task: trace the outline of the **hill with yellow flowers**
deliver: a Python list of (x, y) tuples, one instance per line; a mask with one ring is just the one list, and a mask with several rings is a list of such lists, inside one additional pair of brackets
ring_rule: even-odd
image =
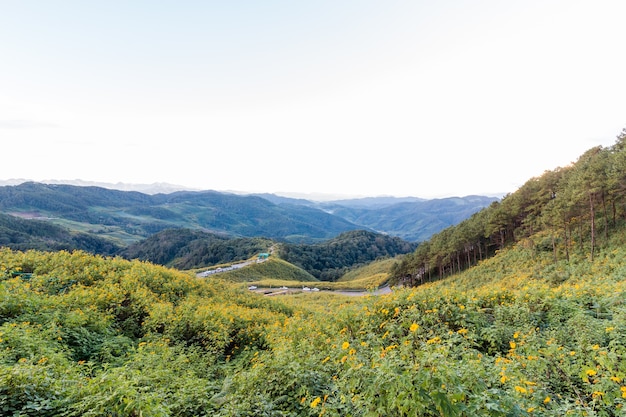
[[(331, 290), (270, 297), (248, 291), (242, 284), (162, 267), (150, 263), (90, 255), (85, 252), (23, 252), (0, 248), (0, 407), (3, 415), (22, 416), (440, 416), (623, 416), (626, 395), (626, 235), (620, 179), (626, 171), (618, 169), (625, 153), (617, 146), (588, 152), (562, 176), (552, 175), (532, 182), (490, 209), (491, 228), (478, 247), (439, 246), (446, 241), (440, 236), (418, 247), (416, 252), (386, 266), (353, 272), (337, 284), (387, 273), (403, 284), (386, 295), (343, 296)], [(540, 191), (548, 178), (556, 179), (556, 192), (546, 197)], [(446, 232), (450, 243), (459, 241), (466, 224)], [(547, 199), (535, 205), (532, 195)], [(526, 214), (510, 221), (515, 212)], [(538, 193), (523, 197), (532, 188)]]
[(142, 262), (64, 252), (57, 253), (0, 251), (0, 405), (6, 415), (55, 416), (109, 415), (204, 416), (263, 415), (420, 415), (429, 416), (494, 415), (620, 415), (625, 400), (626, 308), (626, 252), (623, 233), (608, 248), (599, 250), (593, 264), (585, 257), (572, 257), (564, 278), (556, 280), (551, 253), (537, 253), (521, 244), (505, 250), (463, 273), (415, 288), (397, 289), (385, 296), (348, 297), (325, 292), (266, 298), (219, 279), (198, 279), (194, 275)]

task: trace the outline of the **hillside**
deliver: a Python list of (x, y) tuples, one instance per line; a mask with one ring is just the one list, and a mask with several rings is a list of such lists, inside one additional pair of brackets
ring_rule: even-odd
[(296, 268), (303, 270), (321, 280), (334, 280), (349, 270), (368, 263), (382, 257), (391, 257), (413, 251), (417, 245), (397, 238), (365, 231), (345, 232), (334, 238), (324, 242), (315, 244), (292, 244), (261, 238), (229, 238), (204, 232), (186, 229), (169, 229), (158, 233), (119, 252), (120, 255), (128, 259), (138, 259), (187, 270), (246, 260), (262, 252), (269, 252), (272, 247), (276, 249), (273, 258), (279, 257), (284, 259)]
[(388, 258), (375, 261), (361, 267), (352, 270), (341, 276), (338, 282), (352, 282), (366, 280), (370, 280), (374, 277), (380, 278), (380, 281), (385, 282), (389, 276), (389, 271), (391, 271), (394, 264), (398, 262), (401, 256), (393, 258)]
[[(388, 266), (396, 279), (406, 285), (385, 296), (350, 297), (324, 292), (265, 297), (220, 279), (199, 279), (192, 274), (143, 262), (89, 255), (84, 252), (22, 252), (0, 248), (0, 406), (6, 415), (35, 416), (179, 416), (391, 416), (624, 416), (626, 396), (626, 130), (613, 147), (589, 149), (575, 164), (546, 173), (458, 225), (444, 230)], [(337, 246), (355, 240), (360, 231), (334, 242)], [(333, 241), (318, 254), (332, 253)], [(323, 259), (302, 248), (313, 259)]]
[(102, 238), (96, 235), (75, 231), (71, 231), (66, 228), (54, 225), (48, 222), (35, 220), (26, 220), (21, 218), (0, 213), (0, 246), (7, 246), (17, 250), (33, 249), (59, 251), (57, 250), (80, 250), (107, 255), (112, 255), (120, 251), (121, 247), (111, 240)]
[(225, 272), (215, 276), (218, 279), (222, 279), (228, 282), (256, 282), (270, 280), (285, 282), (297, 282), (299, 286), (301, 283), (318, 281), (314, 276), (304, 270), (293, 265), (281, 259), (275, 257), (271, 257), (263, 262), (253, 264), (247, 267)]
[(469, 268), (510, 245), (522, 242), (538, 252), (551, 252), (555, 265), (563, 260), (567, 261), (574, 255), (585, 255), (593, 262), (596, 251), (607, 245), (612, 235), (621, 231), (626, 220), (626, 128), (613, 146), (592, 148), (586, 152), (572, 165), (546, 172), (541, 176), (528, 180), (522, 187), (469, 218), (434, 235), (413, 253), (405, 257), (402, 263), (394, 272), (394, 280), (413, 285), (442, 278)]
[[(21, 184), (0, 187), (0, 213), (15, 215), (27, 219), (37, 219), (102, 240), (108, 239), (109, 244), (122, 247), (135, 243), (166, 229), (185, 228), (234, 237), (261, 237), (296, 243), (314, 243), (329, 239), (349, 230), (371, 230), (412, 241), (422, 241), (444, 228), (457, 223), (496, 199), (485, 197), (470, 197), (430, 200), (384, 197), (343, 200), (325, 203), (268, 195), (240, 195), (210, 191), (182, 191), (165, 194), (146, 194), (134, 191), (124, 191), (94, 186), (81, 186), (62, 184), (45, 184), (26, 182)], [(46, 249), (38, 242), (33, 242), (31, 248)], [(27, 248), (28, 243), (21, 238), (19, 248)]]
[(476, 196), (455, 197), (435, 199), (424, 199), (412, 197), (401, 198), (395, 197), (371, 197), (320, 202), (282, 197), (270, 194), (255, 194), (276, 204), (297, 205), (318, 208), (332, 214), (340, 217), (363, 228), (398, 237), (411, 242), (419, 242), (427, 240), (434, 234), (467, 218), (499, 199), (494, 197)]
[(84, 228), (101, 236), (119, 240), (123, 236), (122, 244), (133, 243), (165, 229), (183, 227), (242, 237), (263, 237), (299, 241), (313, 241), (331, 238), (342, 232), (361, 228), (341, 218), (311, 207), (296, 205), (276, 205), (262, 198), (253, 196), (242, 196), (211, 191), (194, 192), (184, 191), (167, 194), (148, 195), (137, 192), (120, 191), (101, 188), (53, 184), (25, 183), (19, 185), (0, 187), (0, 212), (37, 218), (72, 228)]
[(413, 251), (417, 245), (397, 238), (366, 231), (354, 231), (344, 233), (325, 242), (311, 245), (284, 244), (279, 247), (278, 254), (281, 258), (305, 270), (322, 281), (335, 281), (350, 270), (367, 264), (380, 258), (393, 257)]
[(201, 280), (184, 273), (136, 261), (95, 257), (82, 253), (0, 252), (0, 403), (9, 415), (52, 416), (116, 415), (121, 416), (223, 416), (244, 415), (333, 416), (408, 415), (433, 416), (590, 415), (620, 416), (625, 400), (626, 311), (623, 300), (626, 295), (626, 233), (623, 229), (596, 252), (593, 263), (587, 257), (574, 254), (555, 269), (551, 251), (538, 251), (520, 242), (460, 274), (415, 288), (399, 289), (383, 297), (344, 297), (323, 293), (268, 298), (238, 289), (220, 280)]
[(353, 223), (409, 241), (418, 242), (426, 241), (434, 234), (450, 226), (456, 225), (499, 199), (481, 196), (466, 196), (427, 200), (411, 199), (364, 199), (340, 201), (324, 204), (326, 210)]
[[(324, 292), (264, 297), (215, 277), (208, 279), (143, 262), (93, 256), (82, 252), (22, 252), (0, 249), (0, 404), (7, 415), (39, 416), (202, 416), (271, 415), (294, 416), (512, 416), (622, 416), (626, 400), (626, 213), (624, 208), (626, 152), (620, 139), (613, 148), (593, 148), (571, 166), (546, 173), (473, 217), (436, 235), (399, 261), (386, 264), (396, 278), (413, 288), (397, 288), (386, 296), (350, 297)], [(323, 255), (363, 234), (366, 243), (369, 232), (351, 232), (317, 252)], [(347, 279), (370, 273), (354, 271)]]
[(267, 252), (274, 242), (264, 238), (229, 238), (222, 235), (218, 235), (197, 230), (185, 229), (168, 229), (157, 233), (120, 251), (118, 254), (128, 259), (138, 259), (162, 265), (170, 266), (179, 269), (191, 269), (248, 259), (261, 252)]

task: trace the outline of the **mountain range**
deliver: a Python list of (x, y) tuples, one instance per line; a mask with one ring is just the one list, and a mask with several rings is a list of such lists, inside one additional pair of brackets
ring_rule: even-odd
[(367, 230), (398, 237), (413, 242), (423, 241), (435, 233), (466, 218), (498, 199), (492, 197), (472, 196), (427, 200), (416, 198), (397, 198), (389, 197), (343, 200), (321, 202), (283, 197), (271, 194), (243, 195), (213, 191), (178, 191), (170, 193), (147, 194), (135, 191), (124, 191), (92, 186), (83, 186), (27, 182), (16, 185), (0, 187), (0, 212), (23, 218), (44, 220), (73, 230), (111, 239), (124, 247), (160, 231), (171, 228), (188, 228), (234, 237), (263, 237), (296, 243), (309, 243), (327, 240), (349, 230)]

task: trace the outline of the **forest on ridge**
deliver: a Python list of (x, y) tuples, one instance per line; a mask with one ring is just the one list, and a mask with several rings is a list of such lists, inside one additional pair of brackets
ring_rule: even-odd
[(568, 260), (572, 252), (587, 253), (592, 262), (599, 245), (607, 245), (610, 232), (621, 229), (626, 216), (626, 128), (618, 136), (614, 145), (607, 147), (598, 146), (587, 151), (573, 164), (546, 172), (541, 176), (528, 180), (522, 187), (456, 225), (444, 229), (419, 246), (415, 252), (406, 258), (394, 272), (395, 281), (414, 285), (444, 277), (468, 268), (489, 257), (509, 244), (525, 241), (538, 251), (551, 251), (556, 263), (560, 259)]

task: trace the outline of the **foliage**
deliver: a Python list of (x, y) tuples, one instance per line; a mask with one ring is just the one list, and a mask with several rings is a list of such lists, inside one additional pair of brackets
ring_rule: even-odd
[[(332, 238), (345, 231), (362, 229), (375, 230), (411, 241), (422, 241), (443, 228), (457, 223), (491, 202), (493, 198), (474, 196), (429, 200), (376, 198), (353, 201), (343, 200), (330, 203), (318, 203), (269, 195), (259, 196), (245, 196), (209, 191), (148, 195), (137, 192), (119, 191), (102, 188), (28, 182), (15, 186), (0, 187), (0, 213), (21, 213), (39, 218), (74, 231), (79, 231), (96, 238), (107, 238), (125, 246), (142, 240), (167, 229), (184, 228), (237, 237), (262, 237), (294, 243), (313, 243)], [(112, 255), (97, 248), (67, 246), (53, 249), (81, 249), (104, 255)], [(20, 247), (18, 249), (48, 249), (34, 244)], [(172, 260), (168, 259), (158, 263), (169, 264)], [(191, 263), (184, 264), (181, 268), (189, 268)], [(200, 261), (194, 260), (193, 265), (200, 265)]]
[(542, 176), (530, 179), (514, 193), (508, 195), (500, 202), (494, 202), (488, 207), (460, 223), (443, 230), (422, 244), (393, 271), (393, 281), (407, 285), (418, 285), (460, 272), (491, 256), (508, 245), (522, 243), (538, 251), (551, 251), (555, 264), (561, 259), (568, 260), (572, 254), (585, 255), (592, 261), (598, 248), (608, 243), (610, 233), (621, 230), (626, 219), (626, 128), (613, 146), (592, 148), (570, 166), (545, 172)]
[(396, 264), (402, 259), (402, 255), (391, 258), (377, 260), (359, 268), (353, 269), (337, 280), (340, 282), (344, 282), (355, 281), (383, 274), (389, 277), (389, 272), (393, 267)]
[(0, 408), (2, 415), (58, 416), (109, 415), (125, 416), (148, 415), (213, 415), (212, 397), (221, 387), (221, 379), (229, 364), (247, 356), (250, 350), (266, 349), (265, 327), (290, 313), (290, 308), (248, 295), (222, 283), (200, 280), (188, 274), (140, 262), (90, 256), (83, 252), (14, 252), (8, 249), (0, 249), (0, 382)]
[(325, 242), (311, 245), (282, 244), (280, 248), (279, 256), (289, 262), (300, 267), (319, 279), (325, 281), (335, 281), (353, 268), (363, 266), (377, 259), (391, 257), (410, 252), (415, 249), (416, 245), (397, 238), (366, 231), (354, 231), (344, 233)]
[(302, 269), (295, 266), (281, 259), (275, 257), (271, 257), (265, 261), (260, 263), (254, 263), (250, 266), (221, 273), (215, 277), (219, 279), (223, 279), (230, 282), (252, 282), (267, 279), (279, 280), (285, 282), (293, 283), (294, 281), (301, 282), (313, 282), (318, 280), (310, 274)]
[(112, 241), (92, 234), (79, 232), (71, 232), (65, 228), (40, 220), (27, 220), (17, 217), (0, 213), (0, 245), (10, 247), (17, 250), (35, 249), (56, 251), (61, 250), (82, 250), (105, 255), (112, 255), (120, 251), (120, 246)]
[(174, 267), (178, 269), (189, 269), (236, 261), (245, 260), (259, 253), (268, 251), (273, 242), (269, 239), (259, 238), (228, 238), (224, 236), (190, 229), (168, 229), (153, 235), (146, 239), (131, 245), (119, 254), (129, 259), (137, 259)]
[[(322, 292), (267, 298), (218, 279), (199, 279), (191, 274), (138, 261), (89, 255), (84, 252), (46, 252), (0, 249), (0, 414), (10, 416), (344, 416), (361, 417), (384, 416), (623, 416), (626, 400), (626, 236), (622, 208), (615, 206), (615, 226), (610, 209), (624, 181), (616, 170), (602, 204), (603, 185), (585, 167), (575, 178), (560, 172), (549, 178), (573, 184), (558, 190), (572, 194), (566, 211), (559, 205), (548, 222), (542, 204), (528, 205), (526, 199), (509, 199), (489, 209), (489, 238), (496, 253), (459, 272), (459, 262), (453, 257), (440, 262), (458, 273), (415, 287), (395, 288), (391, 295), (348, 297)], [(617, 145), (610, 155), (596, 149), (583, 158), (598, 173), (596, 163), (622, 154)], [(517, 201), (528, 215), (511, 217), (510, 201)], [(555, 259), (555, 230), (562, 232)], [(433, 240), (428, 246), (434, 251), (443, 241)], [(547, 197), (546, 206), (560, 198)], [(598, 232), (594, 248), (591, 232)]]
[(22, 252), (0, 249), (0, 405), (3, 415), (44, 416), (209, 416), (275, 415), (280, 416), (344, 416), (415, 415), (428, 416), (621, 415), (626, 397), (626, 311), (623, 300), (626, 295), (626, 233), (615, 233), (607, 248), (599, 249), (592, 264), (584, 255), (554, 265), (551, 252), (539, 252), (521, 243), (503, 251), (464, 273), (416, 288), (398, 289), (386, 296), (344, 297), (323, 292), (267, 299), (218, 280), (198, 279), (189, 274), (137, 261), (92, 256), (82, 252)]
[(304, 236), (308, 241), (331, 238), (342, 232), (360, 228), (354, 224), (317, 208), (294, 205), (274, 204), (263, 198), (255, 196), (246, 196), (210, 191), (148, 195), (137, 192), (119, 191), (96, 187), (83, 187), (67, 185), (44, 184), (30, 182), (19, 185), (0, 187), (0, 212), (28, 212), (51, 218), (56, 222), (69, 220), (91, 230), (95, 234), (106, 236), (123, 232), (138, 241), (166, 229), (183, 227), (198, 230), (204, 230), (236, 236), (284, 239), (294, 235)]
[(364, 226), (371, 230), (382, 231), (386, 234), (398, 237), (411, 242), (421, 242), (427, 240), (433, 235), (448, 227), (455, 225), (468, 218), (476, 212), (490, 205), (496, 198), (481, 196), (466, 196), (424, 200), (407, 199), (410, 201), (402, 201), (402, 199), (395, 199), (382, 206), (375, 204), (379, 201), (384, 202), (384, 198), (373, 199), (367, 203), (358, 204), (362, 201), (368, 202), (368, 198), (351, 201), (340, 201), (326, 204), (327, 209), (332, 210), (333, 214), (338, 215), (356, 224)]

